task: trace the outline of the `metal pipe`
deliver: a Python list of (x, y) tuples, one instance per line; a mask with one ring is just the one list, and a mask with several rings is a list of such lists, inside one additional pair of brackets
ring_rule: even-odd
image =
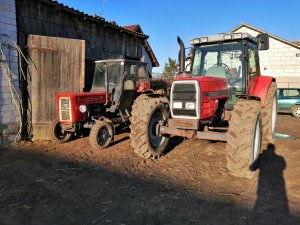
[(161, 126), (159, 126), (158, 130), (158, 134), (160, 135), (167, 134), (184, 137), (190, 139), (196, 138), (197, 139), (211, 140), (220, 141), (227, 141), (227, 133), (225, 132), (215, 132), (203, 131), (199, 131), (183, 129), (179, 129), (171, 127)]
[(185, 47), (183, 41), (179, 38), (181, 37), (177, 36), (177, 40), (179, 45), (180, 45), (179, 57), (178, 61), (180, 62), (179, 72), (181, 73), (184, 72), (185, 68)]

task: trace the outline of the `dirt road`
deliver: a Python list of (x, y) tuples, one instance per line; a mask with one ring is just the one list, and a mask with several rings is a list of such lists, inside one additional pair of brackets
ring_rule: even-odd
[(1, 147), (0, 154), (0, 225), (16, 225), (23, 224), (46, 225), (50, 224), (61, 225), (109, 224), (128, 225), (159, 225), (170, 224), (174, 225), (197, 224), (247, 225), (254, 224), (300, 224), (300, 120), (288, 115), (279, 115), (277, 132), (290, 135), (295, 139), (276, 139), (276, 145), (264, 150), (256, 178), (250, 180), (237, 178), (229, 175), (226, 168), (225, 153), (225, 143), (217, 142), (183, 140), (174, 137), (166, 155), (155, 161), (141, 159), (134, 154), (130, 144), (128, 131), (118, 135), (114, 144), (106, 150), (96, 151), (91, 149), (87, 137), (78, 139), (62, 145), (56, 145), (49, 142), (22, 143), (9, 149)]

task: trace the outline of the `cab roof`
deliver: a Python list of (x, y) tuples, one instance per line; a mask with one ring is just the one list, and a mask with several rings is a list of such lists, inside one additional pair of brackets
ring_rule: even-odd
[(193, 45), (198, 45), (202, 44), (219, 42), (230, 41), (240, 40), (244, 39), (248, 39), (254, 41), (255, 41), (255, 37), (247, 33), (222, 33), (220, 34), (207, 36), (195, 38), (191, 39), (190, 44)]

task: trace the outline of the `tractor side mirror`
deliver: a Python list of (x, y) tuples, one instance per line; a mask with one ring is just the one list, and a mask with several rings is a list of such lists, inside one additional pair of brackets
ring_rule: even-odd
[(262, 34), (258, 34), (256, 38), (257, 38), (258, 51), (259, 50), (268, 50), (269, 48), (269, 35), (266, 33), (260, 33)]

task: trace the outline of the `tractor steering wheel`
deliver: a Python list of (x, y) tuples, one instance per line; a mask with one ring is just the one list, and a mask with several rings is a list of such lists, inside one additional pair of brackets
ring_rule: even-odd
[(224, 63), (220, 63), (219, 65), (217, 64), (213, 65), (216, 66), (220, 66), (224, 67), (225, 71), (225, 74), (227, 78), (231, 78), (232, 77), (230, 73), (229, 72), (229, 66), (228, 65)]

